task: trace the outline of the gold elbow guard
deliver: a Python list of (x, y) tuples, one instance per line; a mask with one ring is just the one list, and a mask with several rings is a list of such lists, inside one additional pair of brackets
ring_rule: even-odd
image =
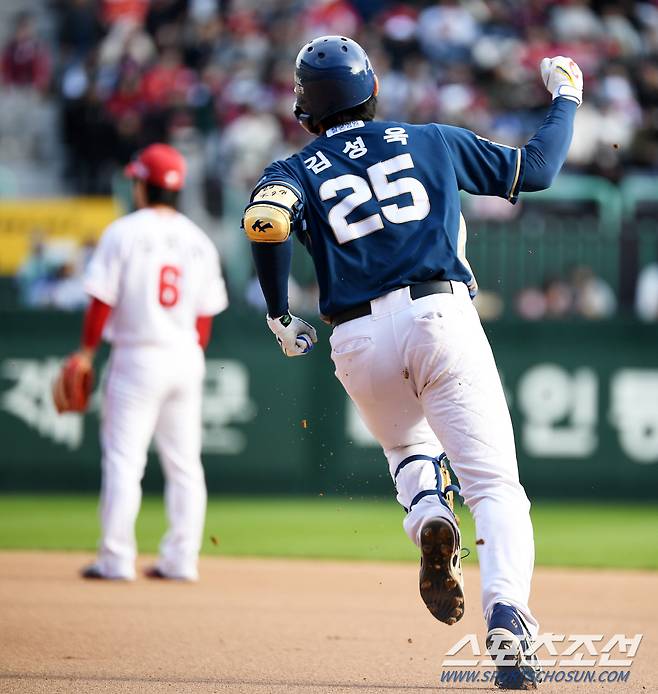
[(252, 242), (271, 243), (283, 242), (289, 237), (291, 229), (291, 218), (289, 210), (278, 206), (259, 202), (251, 204), (245, 211), (243, 222), (245, 233)]
[(292, 189), (280, 184), (272, 184), (264, 187), (258, 191), (244, 213), (243, 226), (246, 234), (252, 242), (269, 243), (278, 243), (287, 240), (290, 235), (294, 208), (299, 199)]

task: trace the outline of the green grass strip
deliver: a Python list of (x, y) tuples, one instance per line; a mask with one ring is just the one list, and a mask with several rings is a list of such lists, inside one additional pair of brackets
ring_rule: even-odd
[[(390, 500), (352, 499), (337, 497), (300, 498), (257, 498), (213, 497), (209, 502), (203, 552), (208, 555), (355, 559), (397, 561), (417, 561), (418, 554), (402, 530), (403, 510)], [(536, 502), (533, 511), (538, 565), (592, 567), (658, 569), (658, 506), (649, 504), (600, 504), (585, 502)], [(57, 550), (94, 551), (98, 536), (97, 499), (92, 496), (64, 496), (0, 495), (0, 549)], [(136, 529), (140, 551), (154, 554), (165, 527), (163, 503), (159, 497), (145, 497)], [(463, 508), (460, 512), (464, 545), (475, 549), (473, 521)], [(474, 553), (466, 562), (475, 562)]]

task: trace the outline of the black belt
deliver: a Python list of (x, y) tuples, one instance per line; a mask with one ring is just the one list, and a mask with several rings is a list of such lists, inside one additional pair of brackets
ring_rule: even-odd
[[(451, 281), (447, 280), (434, 280), (413, 285), (409, 287), (411, 299), (415, 300), (429, 295), (443, 293), (454, 293)], [(332, 316), (330, 322), (333, 327), (364, 316), (371, 315), (372, 311), (371, 302), (364, 302)]]

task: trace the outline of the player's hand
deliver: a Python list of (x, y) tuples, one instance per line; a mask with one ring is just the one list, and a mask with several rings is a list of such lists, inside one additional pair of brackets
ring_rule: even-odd
[(53, 400), (58, 413), (69, 412), (84, 412), (88, 405), (93, 386), (94, 375), (93, 364), (93, 352), (83, 349), (68, 357), (62, 366), (58, 377), (53, 386)]
[(580, 107), (583, 97), (583, 80), (582, 73), (579, 67), (571, 58), (561, 56), (557, 56), (553, 58), (544, 58), (541, 62), (540, 66), (542, 79), (547, 89), (552, 95), (553, 99), (561, 96), (576, 102)]
[(286, 313), (277, 318), (271, 318), (268, 314), (267, 322), (270, 329), (274, 334), (284, 354), (289, 357), (299, 356), (308, 353), (317, 341), (317, 336), (315, 328), (305, 321), (288, 313)]

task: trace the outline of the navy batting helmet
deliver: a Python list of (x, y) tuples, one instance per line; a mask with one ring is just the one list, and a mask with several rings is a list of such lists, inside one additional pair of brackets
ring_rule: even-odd
[(324, 119), (339, 112), (365, 103), (377, 90), (377, 80), (367, 55), (360, 45), (351, 39), (339, 36), (321, 36), (304, 45), (297, 56), (295, 74), (295, 92), (297, 97), (294, 112), (301, 125), (314, 133), (318, 124)]

